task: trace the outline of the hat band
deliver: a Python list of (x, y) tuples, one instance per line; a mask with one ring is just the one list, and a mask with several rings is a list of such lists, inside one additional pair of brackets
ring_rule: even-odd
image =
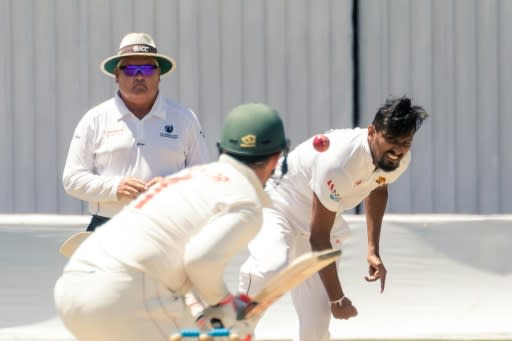
[(157, 49), (154, 47), (149, 45), (141, 44), (132, 44), (134, 45), (129, 45), (124, 47), (119, 50), (118, 55), (120, 55), (128, 53), (157, 53)]

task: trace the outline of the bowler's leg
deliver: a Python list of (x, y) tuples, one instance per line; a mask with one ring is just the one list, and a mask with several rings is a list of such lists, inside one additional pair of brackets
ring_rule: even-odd
[(294, 247), (295, 235), (291, 229), (286, 219), (280, 216), (279, 213), (271, 209), (264, 209), (264, 222), (262, 227), (257, 235), (249, 244), (250, 255), (242, 266), (240, 271), (239, 292), (246, 294), (250, 296), (254, 296), (264, 287), (268, 280), (287, 266), (289, 262), (291, 251)]
[[(294, 341), (326, 341), (330, 340), (329, 325), (331, 318), (331, 314), (329, 306), (329, 300), (326, 291), (318, 274), (317, 273), (300, 284), (296, 288), (292, 290), (291, 295), (293, 304), (297, 313), (299, 329), (299, 337)], [(296, 249), (298, 255), (311, 251), (311, 247), (308, 239), (305, 235), (297, 240)]]
[(318, 274), (316, 274), (302, 283), (291, 292), (292, 301), (297, 313), (299, 330), (299, 338), (294, 341), (326, 341), (330, 340), (330, 335), (328, 330), (331, 318), (331, 313), (329, 308), (328, 297)]

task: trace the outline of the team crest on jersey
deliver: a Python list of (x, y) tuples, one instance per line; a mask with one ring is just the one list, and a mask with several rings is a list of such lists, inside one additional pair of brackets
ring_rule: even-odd
[(240, 147), (245, 148), (254, 148), (256, 145), (256, 136), (252, 134), (248, 134), (240, 138)]
[(354, 183), (354, 187), (359, 186), (362, 182), (362, 181), (360, 178), (358, 181), (357, 179)]
[(376, 179), (376, 183), (380, 185), (382, 185), (386, 183), (386, 178), (382, 176), (380, 176)]
[(330, 199), (336, 202), (339, 202), (340, 200), (340, 196), (338, 192), (336, 190), (334, 182), (332, 180), (328, 180), (327, 183), (330, 193), (329, 198), (330, 196)]
[(165, 125), (164, 128), (164, 132), (161, 132), (160, 135), (161, 137), (165, 137), (169, 138), (176, 139), (179, 137), (178, 134), (173, 134), (174, 130), (174, 126), (172, 125)]

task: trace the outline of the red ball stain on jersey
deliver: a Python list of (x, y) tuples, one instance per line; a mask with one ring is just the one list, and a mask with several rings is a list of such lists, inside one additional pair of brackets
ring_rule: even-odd
[(330, 144), (329, 138), (326, 136), (322, 134), (318, 134), (320, 135), (316, 135), (313, 139), (313, 146), (317, 152), (323, 152), (325, 151), (329, 148)]

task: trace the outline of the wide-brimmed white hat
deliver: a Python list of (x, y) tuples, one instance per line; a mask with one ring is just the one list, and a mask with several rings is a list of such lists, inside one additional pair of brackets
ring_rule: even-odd
[(158, 53), (155, 42), (149, 34), (145, 33), (127, 33), (121, 41), (117, 55), (105, 59), (100, 65), (100, 69), (109, 76), (115, 76), (115, 68), (121, 58), (132, 56), (149, 56), (155, 58), (158, 62), (160, 70), (160, 74), (163, 75), (174, 70), (175, 66), (175, 61), (169, 57)]

